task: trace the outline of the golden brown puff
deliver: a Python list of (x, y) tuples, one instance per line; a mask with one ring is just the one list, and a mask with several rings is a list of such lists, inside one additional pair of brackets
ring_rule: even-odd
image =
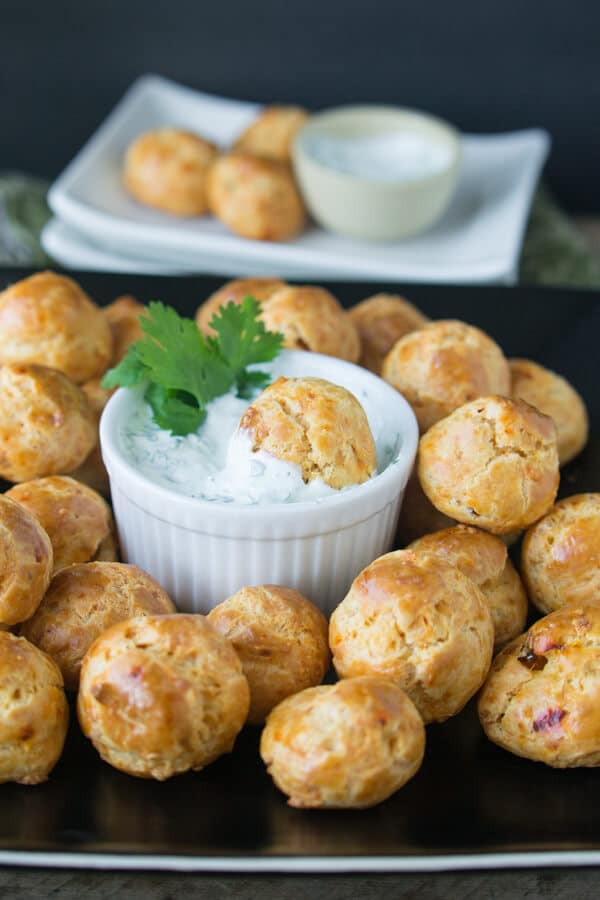
[(47, 533), (52, 543), (54, 563), (53, 572), (73, 563), (86, 562), (93, 559), (103, 541), (111, 534), (114, 526), (109, 506), (97, 492), (68, 476), (50, 476), (17, 484), (4, 495), (12, 498), (33, 514)]
[(200, 770), (231, 748), (246, 719), (249, 705), (249, 690), (239, 659), (232, 646), (203, 616), (182, 614), (132, 619), (115, 625), (97, 639), (87, 653), (82, 666), (78, 705), (80, 726), (106, 762), (129, 774), (162, 780), (190, 769)]
[(524, 634), (514, 640), (495, 659), (478, 701), (479, 718), (488, 738), (510, 752), (555, 767), (600, 766), (600, 604), (596, 600), (569, 604), (539, 620)]
[(61, 755), (68, 727), (68, 708), (60, 672), (51, 659), (25, 639), (6, 632), (0, 632), (0, 783), (13, 781), (21, 784), (30, 785), (44, 782)]
[(507, 361), (498, 345), (480, 329), (459, 321), (441, 320), (430, 323), (400, 339), (389, 352), (383, 363), (382, 377), (406, 397), (415, 413), (422, 433), (455, 409), (480, 396), (492, 394), (508, 395), (510, 391), (510, 373)]
[(125, 155), (123, 178), (124, 186), (138, 202), (176, 216), (190, 217), (203, 215), (207, 210), (207, 179), (209, 170), (217, 156), (217, 146), (198, 135), (185, 130), (166, 127), (143, 133), (130, 144)]
[(0, 477), (17, 482), (48, 475), (69, 472), (81, 464), (97, 442), (96, 420), (83, 391), (62, 373), (55, 369), (31, 364), (7, 364), (0, 367)]
[(474, 527), (459, 524), (423, 537), (410, 545), (407, 549), (436, 555), (449, 564), (456, 567), (479, 586), (498, 578), (504, 570), (507, 558), (507, 549), (505, 544), (497, 537)]
[(494, 627), (494, 645), (496, 649), (524, 631), (527, 614), (527, 596), (518, 574), (508, 557), (505, 543), (498, 537), (471, 526), (457, 525), (425, 536), (412, 543), (408, 549), (437, 555), (449, 564), (454, 566), (478, 585), (489, 605)]
[(286, 287), (286, 283), (278, 279), (266, 278), (250, 278), (236, 279), (228, 282), (211, 295), (207, 299), (197, 310), (195, 320), (198, 327), (204, 334), (212, 334), (214, 330), (210, 329), (210, 321), (222, 306), (232, 303), (239, 305), (245, 297), (251, 296), (262, 304), (271, 297), (274, 292)]
[(282, 241), (294, 236), (305, 227), (306, 213), (303, 202), (289, 167), (285, 164), (240, 153), (230, 153), (219, 158), (211, 168), (208, 177), (208, 200), (210, 209), (231, 231), (245, 238), (269, 241)]
[(139, 320), (146, 312), (146, 307), (130, 295), (122, 295), (101, 310), (109, 324), (113, 337), (113, 352), (111, 365), (116, 366), (123, 358), (132, 344), (143, 336), (142, 328)]
[(335, 669), (341, 678), (369, 674), (390, 678), (407, 692), (425, 722), (442, 721), (459, 712), (484, 681), (491, 663), (493, 643), (493, 625), (489, 607), (479, 587), (459, 570), (435, 556), (402, 549), (377, 558), (358, 575), (345, 598), (333, 612), (330, 622), (329, 638)]
[(60, 370), (76, 383), (81, 383), (104, 372), (110, 363), (113, 350), (112, 334), (102, 312), (73, 279), (50, 271), (44, 271), (19, 281), (0, 293), (0, 363), (37, 363)]
[(548, 511), (555, 499), (559, 481), (558, 458), (555, 429), (552, 420), (524, 402), (497, 396), (487, 396), (466, 404), (435, 424), (420, 440), (418, 458), (418, 476), (422, 487), (429, 499), (441, 512), (465, 524), (472, 524), (496, 534), (504, 534), (525, 528)]
[(169, 596), (153, 578), (136, 566), (121, 563), (97, 561), (72, 565), (62, 569), (53, 577), (46, 594), (36, 612), (21, 628), (21, 634), (53, 658), (60, 669), (67, 689), (76, 690), (79, 683), (79, 674), (82, 660), (92, 643), (105, 631), (116, 623), (139, 616), (171, 614), (176, 610)]
[(268, 330), (281, 332), (284, 336), (284, 344), (285, 348), (308, 350), (344, 359), (353, 362), (357, 362), (360, 354), (360, 341), (357, 330), (348, 315), (330, 292), (317, 286), (286, 286), (272, 295), (263, 305), (262, 318)]
[(521, 570), (532, 601), (541, 612), (548, 613), (572, 602), (584, 602), (600, 597), (600, 493), (585, 493), (566, 498), (560, 501), (542, 518), (527, 531), (522, 545)]
[(317, 478), (336, 489), (366, 481), (375, 474), (377, 465), (375, 444), (366, 415), (359, 401), (346, 389), (320, 378), (291, 378), (279, 377), (250, 404), (240, 420), (239, 429), (249, 435), (255, 452), (261, 449), (289, 463), (300, 466), (305, 483)]
[(329, 666), (330, 658), (327, 640), (327, 621), (319, 609), (296, 590), (275, 585), (261, 585), (254, 587), (244, 587), (234, 595), (212, 609), (207, 616), (208, 621), (231, 642), (239, 657), (250, 688), (250, 707), (247, 721), (253, 724), (262, 723), (274, 707), (285, 698), (307, 688), (320, 684)]
[(291, 148), (294, 137), (307, 120), (308, 114), (305, 109), (295, 106), (272, 105), (264, 109), (236, 140), (233, 146), (233, 150), (248, 153), (253, 155), (286, 163), (291, 163)]
[(389, 679), (367, 676), (347, 679), (336, 684), (309, 688), (286, 699), (275, 708), (268, 719), (261, 738), (260, 753), (275, 783), (289, 798), (289, 805), (302, 808), (366, 808), (382, 802), (404, 785), (418, 771), (424, 755), (425, 731), (421, 718), (407, 694)]
[(36, 518), (25, 508), (5, 495), (0, 495), (0, 623), (5, 626), (11, 626), (23, 621), (33, 614), (42, 600), (50, 581), (53, 563), (52, 545), (49, 537)]
[(358, 331), (362, 349), (359, 364), (378, 375), (382, 372), (383, 360), (398, 340), (407, 334), (426, 325), (430, 320), (411, 303), (399, 295), (381, 293), (369, 297), (349, 309), (348, 314)]
[(587, 411), (583, 400), (579, 394), (566, 379), (534, 362), (524, 359), (510, 359), (509, 363), (511, 374), (511, 396), (517, 399), (523, 400), (553, 419), (556, 429), (560, 466), (564, 465), (580, 453), (587, 441), (589, 428)]

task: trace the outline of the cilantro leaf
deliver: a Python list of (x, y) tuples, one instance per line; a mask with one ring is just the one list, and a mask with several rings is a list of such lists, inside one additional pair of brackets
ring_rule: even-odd
[(193, 320), (180, 317), (174, 309), (158, 302), (151, 302), (148, 307), (148, 315), (140, 318), (145, 337), (152, 339), (139, 341), (138, 354), (142, 362), (149, 370), (148, 378), (172, 390), (183, 390), (195, 396), (201, 406), (231, 389), (233, 379), (229, 366), (205, 341)]
[(270, 374), (259, 370), (248, 371), (248, 366), (273, 360), (283, 346), (283, 335), (267, 331), (260, 317), (260, 305), (253, 297), (246, 297), (239, 306), (231, 303), (221, 308), (211, 321), (216, 337), (203, 337), (193, 320), (180, 317), (174, 309), (159, 302), (151, 302), (139, 320), (144, 336), (130, 347), (124, 359), (104, 376), (102, 383), (104, 387), (129, 386), (146, 383), (145, 398), (152, 410), (154, 421), (161, 427), (182, 436), (198, 429), (206, 417), (206, 404), (235, 387), (240, 397), (249, 398), (256, 390), (264, 387), (270, 380)]
[(185, 435), (194, 431), (201, 425), (206, 416), (206, 411), (200, 407), (193, 396), (182, 391), (171, 391), (156, 383), (151, 383), (145, 393), (145, 399), (152, 408), (154, 421), (161, 427), (171, 431), (176, 435)]
[(246, 399), (250, 399), (257, 390), (261, 390), (269, 384), (271, 377), (269, 373), (257, 370), (253, 371), (243, 370), (238, 374), (237, 381), (237, 393), (240, 398)]
[[(246, 296), (239, 306), (231, 302), (220, 308), (210, 321), (210, 327), (216, 332), (216, 338), (211, 340), (219, 346), (221, 352), (233, 372), (239, 396), (247, 396), (244, 392), (250, 382), (244, 369), (251, 364), (272, 361), (283, 347), (283, 335), (277, 332), (268, 332), (259, 316), (261, 308), (257, 300), (250, 296)], [(268, 378), (265, 373), (261, 373), (264, 377)], [(261, 384), (259, 379), (255, 384)]]
[(137, 342), (130, 347), (128, 352), (118, 365), (108, 370), (105, 374), (101, 382), (102, 388), (113, 388), (119, 386), (126, 386), (130, 387), (141, 383), (148, 379), (147, 368), (142, 362), (138, 355)]

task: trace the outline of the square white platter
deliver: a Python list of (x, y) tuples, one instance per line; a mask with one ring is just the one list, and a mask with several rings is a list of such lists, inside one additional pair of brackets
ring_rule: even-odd
[(218, 271), (223, 274), (265, 274), (299, 278), (313, 276), (342, 279), (422, 281), (433, 282), (514, 282), (532, 195), (551, 143), (547, 132), (537, 129), (494, 135), (463, 135), (463, 167), (454, 198), (445, 216), (427, 233), (406, 241), (371, 243), (340, 237), (313, 225), (293, 241), (279, 243), (252, 241), (231, 234), (218, 220), (208, 216), (189, 220), (173, 218), (140, 205), (127, 195), (121, 183), (122, 158), (129, 143), (143, 131), (167, 125), (192, 128), (225, 149), (257, 114), (260, 106), (197, 92), (157, 76), (148, 75), (137, 80), (52, 186), (48, 201), (63, 230), (61, 245), (70, 247), (64, 255), (56, 241), (57, 223), (50, 223), (44, 244), (60, 263), (73, 264), (73, 252), (92, 248), (105, 256), (107, 268), (112, 260), (127, 257), (127, 268), (143, 267), (151, 260), (153, 272), (161, 266), (170, 271)]

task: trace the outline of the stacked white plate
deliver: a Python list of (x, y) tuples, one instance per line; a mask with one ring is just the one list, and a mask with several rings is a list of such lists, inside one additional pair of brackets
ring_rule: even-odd
[(233, 235), (215, 218), (177, 219), (137, 204), (123, 189), (121, 181), (122, 158), (130, 141), (146, 130), (168, 125), (196, 130), (225, 149), (260, 110), (255, 104), (216, 97), (192, 90), (156, 76), (145, 76), (137, 81), (53, 185), (48, 197), (54, 216), (42, 234), (43, 247), (59, 263), (67, 268), (148, 273), (217, 273), (230, 276), (273, 275), (281, 278), (392, 281), (457, 282), (513, 282), (532, 196), (551, 143), (547, 132), (537, 129), (494, 135), (463, 135), (463, 166), (454, 198), (443, 219), (427, 233), (409, 240), (384, 243), (368, 243), (335, 235), (315, 226), (287, 243), (250, 241)]

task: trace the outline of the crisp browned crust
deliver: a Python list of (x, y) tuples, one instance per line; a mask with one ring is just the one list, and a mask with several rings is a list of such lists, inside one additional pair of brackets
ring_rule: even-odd
[(234, 150), (286, 163), (291, 163), (291, 147), (293, 139), (308, 117), (308, 113), (302, 107), (273, 105), (264, 109), (254, 121), (242, 132), (233, 145)]
[(537, 621), (527, 633), (517, 638), (497, 656), (479, 698), (478, 709), (482, 726), (490, 739), (512, 753), (556, 767), (600, 766), (600, 604), (596, 601), (572, 603)]
[(495, 580), (503, 573), (507, 558), (507, 548), (501, 539), (474, 527), (459, 524), (422, 537), (411, 544), (408, 549), (436, 555), (449, 564), (456, 567), (479, 586), (491, 580)]
[(48, 475), (69, 472), (81, 464), (97, 442), (96, 418), (83, 391), (58, 370), (31, 364), (7, 364), (0, 367), (0, 476), (10, 481), (18, 482)]
[(61, 671), (67, 689), (76, 690), (79, 683), (79, 674), (82, 660), (92, 643), (106, 630), (117, 623), (138, 616), (161, 615), (175, 612), (174, 604), (166, 593), (154, 579), (136, 566), (103, 561), (69, 565), (53, 577), (47, 592), (33, 617), (22, 625), (20, 633), (54, 659)]
[(407, 549), (437, 555), (449, 564), (455, 566), (478, 585), (489, 605), (494, 627), (494, 645), (497, 649), (524, 631), (527, 615), (527, 596), (519, 576), (507, 555), (506, 545), (500, 538), (471, 526), (457, 525), (420, 538)]
[(262, 317), (268, 330), (283, 332), (284, 338), (284, 346), (290, 349), (302, 349), (333, 356), (357, 363), (360, 353), (360, 341), (354, 324), (333, 295), (323, 288), (315, 286), (286, 286), (271, 295), (264, 304)]
[(289, 797), (289, 804), (294, 807), (365, 808), (383, 801), (406, 783), (418, 771), (424, 754), (425, 732), (421, 718), (409, 698), (396, 684), (385, 678), (368, 676), (347, 679), (336, 684), (310, 688), (287, 699), (277, 706), (269, 717), (261, 738), (260, 753), (276, 785)]
[(532, 601), (542, 612), (547, 613), (573, 602), (586, 602), (600, 597), (600, 493), (585, 493), (566, 498), (560, 501), (541, 519), (528, 530), (523, 541), (521, 561), (521, 570)]
[(523, 400), (553, 419), (556, 429), (560, 466), (564, 465), (580, 453), (587, 441), (589, 428), (587, 410), (580, 395), (566, 379), (534, 362), (524, 359), (510, 359), (509, 363), (511, 374), (511, 394), (514, 398)]
[(11, 626), (30, 618), (41, 602), (50, 581), (53, 563), (52, 545), (47, 534), (36, 518), (25, 508), (5, 495), (0, 495), (0, 625)]
[(247, 409), (241, 419), (239, 428), (250, 436), (254, 451), (262, 450), (301, 468), (303, 479), (306, 483), (318, 477), (335, 489), (364, 482), (376, 472), (376, 449), (366, 415), (357, 399), (348, 390), (319, 378), (288, 378), (280, 377), (264, 391)]
[(13, 781), (27, 786), (44, 782), (61, 755), (68, 727), (68, 708), (60, 672), (52, 660), (26, 640), (9, 633), (0, 631), (0, 783)]
[(262, 304), (266, 301), (278, 290), (286, 287), (286, 283), (278, 279), (272, 278), (246, 278), (229, 281), (208, 297), (204, 303), (198, 308), (195, 317), (196, 322), (202, 333), (211, 334), (210, 322), (217, 311), (223, 306), (232, 303), (239, 305), (246, 296), (251, 296)]
[(218, 154), (214, 144), (189, 131), (172, 128), (162, 128), (141, 134), (128, 147), (124, 160), (123, 181), (125, 188), (141, 203), (173, 215), (186, 217), (203, 215), (207, 210), (207, 174)]
[(51, 476), (22, 483), (11, 488), (5, 495), (15, 500), (35, 516), (50, 538), (52, 545), (54, 562), (53, 573), (70, 564), (89, 561), (95, 556), (102, 542), (106, 540), (114, 528), (111, 511), (106, 502), (98, 493), (85, 485), (67, 476)]
[(524, 402), (497, 396), (489, 396), (467, 403), (437, 423), (420, 440), (418, 460), (418, 476), (422, 487), (429, 499), (442, 513), (466, 524), (472, 524), (497, 534), (506, 534), (526, 527), (543, 515), (554, 502), (559, 482), (558, 458), (555, 429), (552, 420)]
[(381, 293), (369, 297), (349, 309), (348, 314), (358, 331), (362, 348), (359, 363), (376, 374), (380, 375), (384, 359), (398, 340), (407, 334), (427, 324), (428, 318), (410, 302), (398, 295)]
[(304, 229), (306, 218), (305, 208), (289, 167), (282, 163), (241, 153), (231, 153), (220, 157), (210, 169), (207, 185), (209, 206), (214, 215), (222, 221), (230, 230), (243, 237), (259, 240), (275, 241), (286, 240)]
[(319, 609), (296, 590), (275, 585), (261, 585), (254, 587), (245, 587), (209, 612), (207, 619), (218, 631), (231, 641), (239, 657), (250, 688), (250, 705), (248, 721), (255, 724), (262, 723), (274, 707), (285, 698), (307, 688), (320, 684), (329, 666), (330, 657), (327, 639), (327, 621)]
[(490, 394), (508, 394), (510, 390), (510, 374), (507, 361), (498, 345), (480, 329), (459, 321), (450, 320), (432, 322), (400, 339), (389, 352), (383, 363), (382, 377), (403, 394), (411, 405), (423, 432), (457, 408), (478, 397)]
[(87, 653), (82, 666), (77, 710), (81, 727), (104, 759), (113, 766), (132, 775), (162, 780), (190, 769), (199, 770), (232, 748), (236, 737), (246, 719), (249, 702), (249, 689), (238, 658), (231, 644), (201, 615), (169, 615), (133, 619), (115, 625), (98, 638)]
[(111, 362), (113, 348), (112, 334), (102, 312), (73, 279), (50, 271), (44, 271), (19, 281), (0, 293), (0, 363), (36, 363), (60, 370), (76, 383), (80, 383), (103, 373)]
[(435, 556), (404, 550), (387, 554), (377, 559), (357, 576), (344, 600), (334, 611), (330, 621), (329, 639), (336, 671), (343, 678), (366, 674), (389, 677), (403, 688), (415, 704), (425, 722), (442, 721), (459, 712), (481, 685), (488, 671), (492, 656), (493, 626), (489, 607), (479, 587), (459, 570)]

